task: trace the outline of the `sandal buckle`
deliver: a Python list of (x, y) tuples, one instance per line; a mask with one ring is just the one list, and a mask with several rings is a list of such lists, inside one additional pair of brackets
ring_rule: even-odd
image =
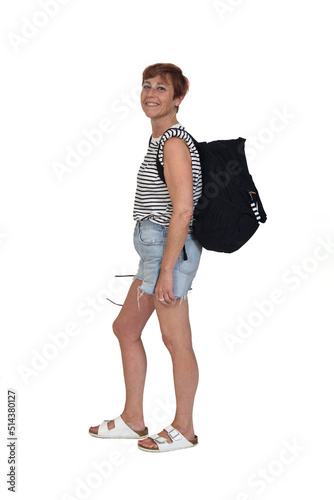
[(171, 430), (173, 431), (168, 432), (168, 433), (170, 436), (172, 440), (177, 440), (182, 438), (178, 437), (180, 438), (177, 437), (181, 435), (180, 434), (176, 429)]

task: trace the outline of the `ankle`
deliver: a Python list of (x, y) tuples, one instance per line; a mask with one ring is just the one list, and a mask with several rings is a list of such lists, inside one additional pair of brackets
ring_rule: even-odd
[(185, 435), (186, 434), (194, 434), (194, 431), (193, 422), (187, 422), (174, 420), (171, 424), (172, 426), (173, 427), (178, 430), (181, 434)]
[(139, 424), (144, 423), (144, 417), (142, 412), (140, 413), (136, 413), (125, 410), (124, 410), (122, 414), (121, 415), (122, 419), (132, 423)]

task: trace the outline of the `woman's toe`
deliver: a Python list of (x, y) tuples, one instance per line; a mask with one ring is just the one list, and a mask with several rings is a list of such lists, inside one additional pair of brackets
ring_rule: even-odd
[(94, 426), (96, 427), (91, 426), (89, 432), (93, 434), (96, 434), (97, 436), (98, 431), (98, 427), (100, 426)]
[[(140, 444), (147, 448), (154, 448), (158, 449), (158, 445), (157, 444), (154, 440), (150, 438), (147, 438), (142, 441), (140, 441)], [(172, 440), (168, 434), (164, 429), (163, 431), (159, 433), (159, 436), (166, 438), (168, 443), (171, 443), (172, 441)]]
[(158, 448), (157, 444), (153, 439), (149, 438), (149, 443), (148, 443), (150, 448)]
[(155, 442), (151, 438), (147, 438), (141, 441), (140, 440), (140, 444), (144, 447), (149, 448), (157, 448), (157, 446)]

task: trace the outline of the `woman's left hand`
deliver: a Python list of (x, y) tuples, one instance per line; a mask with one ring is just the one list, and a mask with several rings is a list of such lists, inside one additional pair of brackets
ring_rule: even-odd
[(155, 295), (158, 300), (163, 304), (167, 305), (168, 304), (175, 303), (176, 299), (173, 293), (173, 271), (161, 271), (155, 288)]

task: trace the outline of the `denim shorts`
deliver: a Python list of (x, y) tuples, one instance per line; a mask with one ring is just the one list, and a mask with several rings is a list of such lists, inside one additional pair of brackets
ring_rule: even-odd
[[(154, 295), (155, 291), (155, 287), (160, 273), (161, 263), (167, 241), (168, 228), (149, 220), (137, 221), (134, 231), (133, 238), (135, 248), (140, 257), (139, 265), (137, 273), (134, 278), (143, 282), (139, 288), (147, 294)], [(187, 258), (185, 261), (183, 249), (180, 254), (173, 271), (173, 293), (176, 298), (185, 297), (191, 289), (191, 286), (199, 265), (202, 249), (201, 245), (192, 233), (188, 233), (185, 243), (185, 247)]]

